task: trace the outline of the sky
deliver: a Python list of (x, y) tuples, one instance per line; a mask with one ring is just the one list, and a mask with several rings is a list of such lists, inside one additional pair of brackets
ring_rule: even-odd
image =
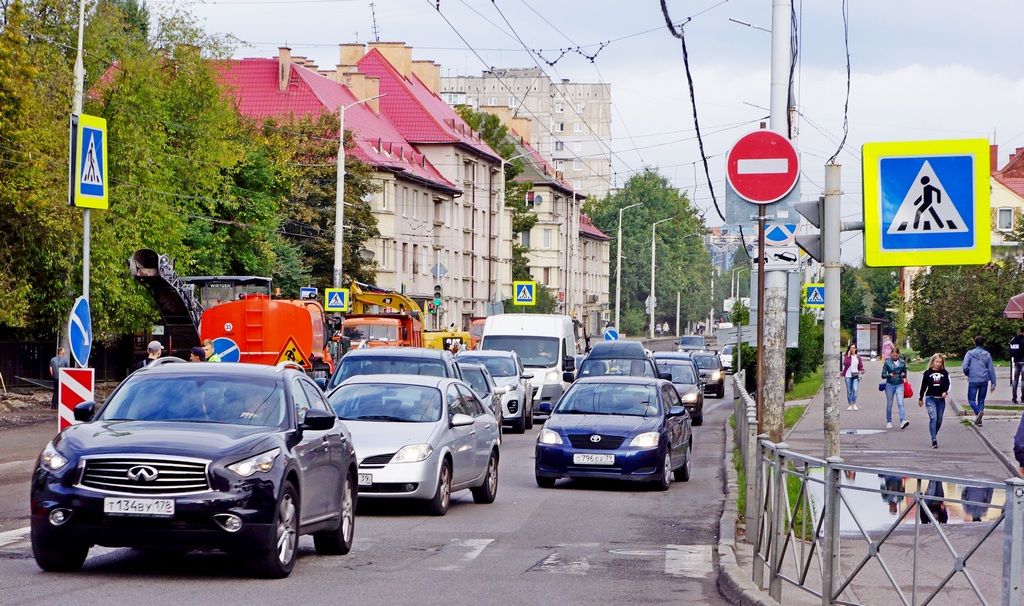
[[(704, 175), (680, 41), (668, 31), (659, 0), (375, 0), (222, 0), (191, 6), (209, 33), (231, 34), (242, 41), (235, 57), (273, 57), (282, 45), (326, 68), (338, 63), (337, 44), (370, 41), (403, 42), (413, 47), (413, 59), (440, 62), (443, 76), (476, 75), (492, 67), (542, 67), (551, 79), (611, 84), (613, 112), (611, 151), (615, 184), (619, 186), (641, 169), (655, 168), (705, 211), (709, 227), (722, 224), (712, 200), (712, 188), (724, 215), (725, 155), (736, 140), (769, 119), (771, 0), (665, 0), (672, 23), (682, 23), (699, 123), (712, 184)], [(843, 220), (858, 220), (862, 217), (861, 145), (871, 142), (982, 138), (999, 145), (999, 167), (1024, 140), (1024, 75), (1016, 48), (1024, 10), (1021, 0), (989, 0), (975, 5), (957, 0), (793, 0), (797, 16), (798, 51), (794, 87), (798, 114), (796, 146), (801, 158), (801, 198), (815, 200), (824, 187), (824, 165), (832, 156), (842, 166)], [(843, 232), (843, 262), (860, 263), (864, 244), (855, 232)], [(158, 10), (165, 0), (149, 0), (150, 9)], [(844, 11), (848, 17), (848, 36), (844, 36)]]

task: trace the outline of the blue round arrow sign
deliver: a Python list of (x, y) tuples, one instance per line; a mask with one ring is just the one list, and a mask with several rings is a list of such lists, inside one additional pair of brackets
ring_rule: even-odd
[(68, 331), (71, 353), (78, 366), (87, 367), (92, 345), (93, 337), (90, 308), (88, 300), (80, 296), (75, 302), (70, 315)]
[(238, 346), (232, 339), (226, 337), (223, 337), (212, 340), (214, 352), (219, 357), (222, 362), (239, 362), (240, 358), (240, 352)]

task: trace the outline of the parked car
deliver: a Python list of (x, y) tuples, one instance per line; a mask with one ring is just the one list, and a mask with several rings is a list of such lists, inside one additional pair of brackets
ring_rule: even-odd
[(404, 498), (425, 500), (429, 514), (441, 516), (447, 513), (453, 493), (469, 488), (476, 503), (490, 503), (495, 500), (498, 486), (499, 439), (500, 427), (496, 419), (463, 381), (441, 377), (410, 375), (366, 375), (351, 377), (328, 395), (331, 406), (350, 429), (359, 457), (358, 480), (362, 498)]
[(350, 351), (341, 358), (334, 373), (325, 386), (325, 391), (330, 391), (350, 377), (373, 374), (397, 374), (426, 375), (451, 378), (462, 380), (463, 376), (451, 351), (414, 347), (395, 347), (364, 348)]
[(706, 342), (704, 336), (700, 335), (684, 335), (680, 337), (677, 347), (677, 351), (682, 352), (706, 350)]
[(651, 483), (660, 490), (668, 490), (672, 478), (686, 482), (691, 475), (692, 453), (691, 420), (674, 387), (668, 380), (640, 377), (605, 377), (579, 378), (560, 400), (538, 435), (535, 454), (535, 479), (540, 487), (553, 487), (557, 479), (565, 477), (618, 479)]
[(693, 352), (691, 355), (696, 363), (701, 374), (705, 378), (704, 392), (719, 398), (724, 398), (725, 388), (724, 371), (722, 363), (718, 354), (712, 351), (705, 351), (703, 352)]
[(705, 381), (690, 354), (675, 352), (655, 352), (654, 356), (658, 363), (660, 369), (668, 372), (671, 376), (671, 380), (691, 417), (692, 425), (700, 427), (703, 423), (704, 393), (704, 385)]
[(481, 350), (477, 351), (460, 352), (455, 358), (461, 367), (464, 362), (484, 365), (499, 386), (506, 387), (507, 391), (502, 396), (502, 423), (511, 425), (513, 432), (520, 433), (533, 428), (533, 374), (526, 371), (517, 353), (513, 351)]
[(321, 391), (295, 363), (273, 367), (250, 364), (189, 364), (177, 358), (162, 358), (126, 378), (99, 408), (92, 402), (80, 403), (73, 412), (79, 423), (64, 430), (41, 451), (31, 483), (31, 543), (37, 564), (46, 571), (72, 571), (81, 568), (91, 546), (189, 550), (219, 549), (247, 559), (256, 574), (270, 578), (287, 577), (295, 564), (299, 535), (312, 533), (318, 554), (346, 554), (352, 548), (357, 487), (356, 457), (349, 431), (338, 420)]
[[(660, 378), (659, 371), (656, 362), (651, 353), (646, 350), (640, 342), (615, 340), (617, 341), (602, 341), (594, 344), (591, 350), (580, 364), (578, 374), (579, 378), (597, 376), (639, 376), (651, 378)], [(571, 378), (571, 373), (567, 373), (567, 379)]]
[(473, 390), (480, 400), (497, 419), (499, 428), (501, 427), (503, 420), (501, 399), (507, 388), (498, 386), (486, 367), (482, 364), (466, 363), (460, 362), (459, 364), (466, 382)]
[(725, 345), (719, 355), (724, 369), (727, 374), (731, 374), (734, 372), (733, 365), (733, 357), (734, 345)]

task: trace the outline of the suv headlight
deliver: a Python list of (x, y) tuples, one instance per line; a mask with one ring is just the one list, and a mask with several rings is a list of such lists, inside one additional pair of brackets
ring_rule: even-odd
[(721, 371), (717, 370), (716, 370), (712, 373), (711, 377), (713, 381), (717, 381), (721, 379)]
[(682, 397), (682, 401), (685, 402), (689, 403), (696, 402), (697, 400), (697, 394), (695, 393), (688, 393)]
[(657, 432), (645, 432), (634, 437), (630, 444), (631, 447), (650, 448), (658, 446), (660, 439), (660, 434)]
[(274, 449), (227, 466), (227, 468), (242, 477), (249, 477), (257, 473), (267, 473), (272, 469), (276, 458), (280, 453), (280, 448), (274, 448)]
[(541, 430), (538, 436), (538, 443), (548, 445), (558, 445), (563, 444), (561, 436), (555, 431), (546, 428)]
[(52, 442), (49, 442), (40, 455), (40, 464), (45, 470), (53, 472), (60, 471), (69, 463), (69, 459), (57, 451)]
[(432, 454), (433, 450), (432, 446), (425, 443), (413, 444), (402, 447), (391, 459), (389, 463), (411, 463), (424, 461)]

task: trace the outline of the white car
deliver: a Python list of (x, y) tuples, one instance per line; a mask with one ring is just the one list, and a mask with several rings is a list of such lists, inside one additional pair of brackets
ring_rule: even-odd
[(350, 432), (358, 458), (358, 487), (360, 499), (392, 498), (425, 500), (430, 515), (445, 515), (449, 507), (451, 495), (469, 488), (476, 503), (492, 503), (497, 495), (500, 427), (497, 420), (466, 382), (432, 375), (354, 375), (328, 394), (328, 401)]
[(520, 433), (533, 428), (533, 374), (526, 372), (518, 355), (513, 351), (485, 350), (462, 351), (455, 357), (458, 364), (479, 364), (486, 367), (496, 384), (508, 389), (502, 396), (502, 423), (511, 425), (513, 432)]
[(733, 354), (734, 346), (730, 345), (726, 345), (721, 351), (719, 356), (721, 360), (724, 369), (730, 374), (734, 372), (733, 363)]

